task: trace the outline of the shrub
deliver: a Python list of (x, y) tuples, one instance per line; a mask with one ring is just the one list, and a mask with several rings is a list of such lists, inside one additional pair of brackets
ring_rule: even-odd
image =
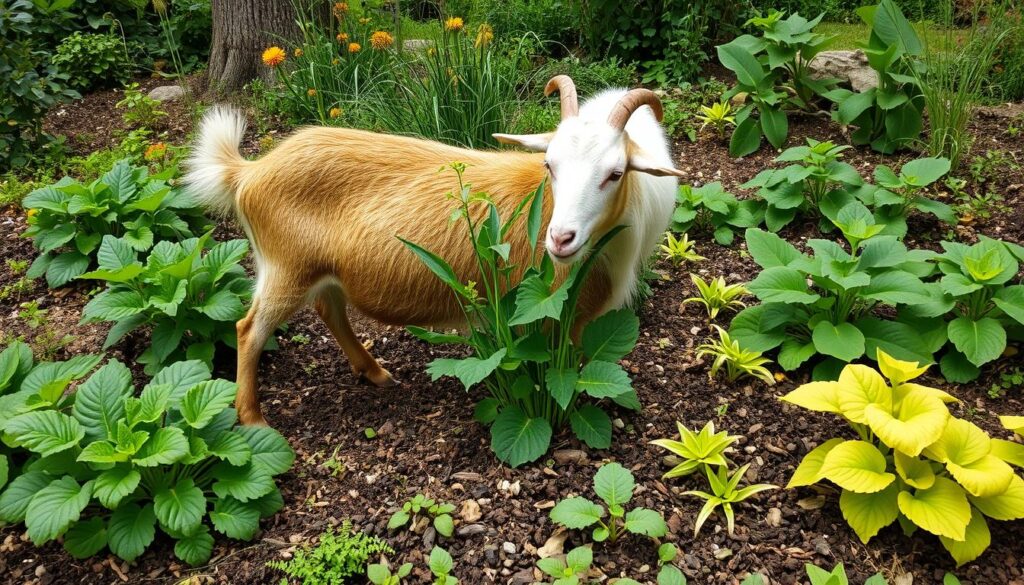
[(636, 70), (634, 65), (614, 57), (597, 61), (587, 61), (574, 56), (570, 56), (562, 59), (548, 61), (530, 75), (533, 81), (531, 95), (539, 94), (548, 80), (557, 75), (567, 75), (572, 78), (579, 94), (585, 96), (593, 95), (604, 89), (615, 87), (620, 88), (633, 86), (636, 81)]
[(844, 517), (865, 544), (885, 527), (898, 520), (906, 533), (919, 528), (936, 536), (960, 566), (981, 556), (991, 539), (986, 519), (1009, 520), (1024, 518), (1024, 481), (1006, 462), (1017, 460), (1024, 446), (992, 438), (975, 424), (951, 415), (946, 404), (957, 399), (940, 390), (911, 382), (927, 370), (914, 362), (898, 361), (879, 349), (877, 356), (880, 373), (864, 365), (846, 365), (837, 381), (804, 384), (781, 399), (810, 410), (837, 414), (853, 428), (859, 440), (831, 439), (809, 452), (796, 470), (787, 487), (811, 486), (827, 479), (841, 488), (840, 506)]
[[(568, 423), (581, 441), (594, 448), (603, 449), (611, 445), (611, 418), (595, 403), (606, 398), (626, 408), (639, 409), (639, 402), (628, 375), (616, 361), (629, 353), (637, 342), (639, 319), (627, 309), (611, 311), (590, 322), (582, 331), (580, 346), (571, 340), (579, 291), (601, 249), (621, 228), (614, 229), (596, 243), (590, 257), (571, 266), (565, 279), (556, 285), (554, 265), (547, 254), (537, 254), (535, 248), (540, 228), (543, 185), (522, 201), (512, 215), (502, 220), (494, 203), (462, 183), (462, 165), (455, 164), (461, 191), (453, 196), (459, 205), (453, 216), (465, 221), (480, 271), (479, 282), (463, 283), (443, 259), (417, 245), (403, 240), (434, 274), (453, 290), (472, 329), (468, 337), (438, 333), (414, 327), (408, 331), (430, 343), (456, 343), (472, 347), (473, 356), (463, 359), (435, 359), (427, 369), (434, 380), (444, 375), (458, 378), (467, 389), (482, 381), (491, 395), (476, 406), (476, 419), (491, 426), (491, 446), (498, 458), (513, 467), (538, 458), (547, 451), (553, 431)], [(513, 264), (504, 234), (513, 228), (525, 210), (529, 255), (517, 269), (525, 271), (519, 284), (512, 285)]]
[(129, 81), (134, 70), (134, 65), (129, 56), (127, 47), (118, 36), (112, 33), (87, 33), (76, 31), (62, 41), (57, 47), (52, 62), (60, 71), (68, 76), (68, 83), (72, 88), (82, 91), (125, 84)]
[(734, 195), (725, 191), (721, 183), (716, 181), (697, 188), (684, 184), (680, 186), (676, 196), (677, 204), (672, 217), (672, 231), (687, 233), (694, 230), (700, 233), (711, 234), (718, 243), (725, 246), (731, 245), (735, 237), (735, 231), (758, 226), (764, 222), (765, 214), (765, 207), (763, 202), (752, 200), (739, 201)]
[(293, 557), (286, 561), (270, 561), (267, 566), (277, 569), (307, 585), (342, 585), (352, 578), (364, 575), (369, 560), (383, 554), (393, 554), (391, 547), (383, 540), (358, 532), (354, 532), (350, 521), (345, 520), (337, 531), (330, 528), (320, 536), (316, 546), (306, 545), (296, 550)]
[(194, 566), (208, 561), (214, 542), (209, 527), (229, 537), (249, 541), (257, 531), (259, 520), (275, 513), (284, 503), (272, 477), (289, 469), (295, 455), (282, 435), (267, 427), (235, 427), (236, 415), (230, 405), (236, 392), (234, 383), (210, 379), (210, 371), (199, 361), (178, 362), (153, 378), (136, 398), (130, 370), (118, 361), (110, 361), (68, 394), (63, 393), (72, 379), (81, 378), (101, 360), (96, 356), (81, 356), (67, 362), (31, 365), (31, 356), (20, 346), (0, 353), (0, 372), (16, 371), (0, 384), (4, 405), (1, 426), (5, 443), (13, 446), (16, 475), (0, 496), (0, 520), (11, 523), (24, 522), (30, 539), (36, 546), (63, 537), (64, 548), (77, 559), (91, 556), (106, 548), (126, 562), (138, 558), (154, 540), (157, 526), (175, 541), (175, 556)]
[(123, 159), (97, 180), (85, 185), (69, 177), (30, 193), (21, 203), (29, 212), (29, 227), (22, 235), (33, 238), (33, 244), (42, 253), (33, 263), (28, 275), (33, 278), (45, 275), (50, 288), (62, 286), (86, 272), (96, 261), (101, 242), (107, 234), (119, 238), (134, 251), (145, 251), (163, 240), (189, 237), (209, 225), (194, 201), (182, 191), (171, 186), (172, 169), (152, 176), (146, 167), (136, 167)]
[[(1014, 27), (1003, 40), (996, 53), (992, 70), (988, 79), (986, 94), (1004, 101), (1024, 101), (1024, 16), (1017, 15)], [(1014, 18), (1012, 14), (1007, 14), (1007, 18)]]
[[(645, 508), (637, 507), (627, 512), (624, 506), (631, 500), (635, 484), (633, 475), (619, 463), (608, 463), (601, 467), (594, 476), (594, 491), (606, 505), (601, 506), (581, 496), (577, 496), (560, 501), (550, 512), (551, 521), (570, 529), (582, 529), (597, 525), (593, 530), (592, 537), (597, 542), (609, 541), (613, 543), (624, 533), (640, 534), (659, 539), (667, 533), (667, 526), (660, 513)], [(605, 521), (606, 514), (610, 517)]]
[(248, 251), (247, 240), (233, 240), (215, 244), (206, 251), (210, 233), (199, 238), (192, 238), (179, 242), (162, 241), (155, 245), (143, 264), (128, 241), (105, 235), (99, 249), (99, 268), (79, 277), (107, 282), (108, 288), (90, 300), (83, 309), (83, 322), (114, 321), (103, 347), (110, 347), (128, 333), (140, 327), (151, 328), (151, 344), (138, 359), (150, 373), (158, 371), (165, 365), (183, 359), (198, 359), (211, 366), (217, 342), (235, 347), (236, 321), (243, 317), (252, 293), (252, 284), (240, 263)]
[(481, 22), (490, 23), (496, 34), (508, 38), (518, 38), (531, 34), (537, 36), (544, 45), (547, 52), (559, 53), (570, 50), (578, 45), (582, 25), (579, 3), (573, 0), (483, 0), (476, 3), (474, 16)]
[(124, 98), (115, 104), (115, 108), (124, 110), (122, 118), (127, 125), (132, 126), (151, 127), (158, 123), (159, 119), (167, 116), (167, 112), (160, 109), (161, 102), (151, 98), (140, 90), (138, 83), (133, 83), (124, 89)]

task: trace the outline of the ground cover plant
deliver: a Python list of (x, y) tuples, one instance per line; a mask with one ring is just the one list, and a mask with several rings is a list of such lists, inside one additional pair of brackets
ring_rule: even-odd
[(762, 202), (755, 200), (739, 200), (732, 194), (725, 191), (721, 183), (716, 181), (697, 187), (684, 184), (680, 186), (677, 195), (677, 205), (673, 214), (671, 227), (673, 231), (688, 234), (692, 231), (701, 234), (710, 234), (718, 244), (727, 246), (733, 243), (737, 231), (761, 225), (765, 218), (765, 207)]
[(661, 514), (653, 510), (637, 507), (627, 510), (625, 506), (632, 500), (635, 484), (634, 476), (619, 463), (610, 463), (601, 467), (594, 476), (593, 490), (606, 505), (602, 506), (582, 496), (577, 496), (563, 500), (551, 509), (550, 517), (553, 522), (570, 529), (583, 529), (594, 526), (591, 536), (595, 542), (609, 541), (613, 543), (621, 536), (628, 533), (658, 538), (666, 534), (667, 526)]
[(179, 362), (156, 375), (136, 397), (129, 368), (113, 359), (94, 372), (71, 393), (63, 393), (72, 380), (86, 376), (101, 360), (99, 356), (82, 356), (66, 362), (32, 364), (31, 353), (16, 343), (0, 354), (4, 407), (0, 431), (11, 450), (7, 457), (13, 478), (0, 495), (0, 520), (11, 523), (24, 522), (29, 537), (37, 546), (63, 536), (64, 548), (77, 559), (91, 556), (106, 548), (128, 562), (140, 556), (153, 542), (157, 528), (175, 540), (175, 556), (194, 566), (209, 560), (214, 540), (209, 527), (231, 538), (250, 540), (258, 528), (259, 520), (274, 514), (284, 503), (272, 477), (289, 469), (295, 455), (280, 433), (265, 427), (235, 427), (236, 415), (231, 407), (236, 385), (223, 380), (210, 379), (210, 371), (199, 361)]
[(293, 557), (286, 561), (271, 561), (268, 565), (283, 572), (290, 577), (300, 579), (305, 585), (341, 585), (351, 578), (364, 575), (370, 560), (381, 554), (389, 555), (395, 552), (385, 541), (354, 530), (350, 521), (345, 520), (337, 530), (329, 529), (320, 536), (317, 546), (305, 546), (297, 551)]

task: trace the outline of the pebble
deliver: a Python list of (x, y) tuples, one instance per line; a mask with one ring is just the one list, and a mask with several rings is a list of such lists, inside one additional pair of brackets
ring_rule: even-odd
[(764, 425), (761, 423), (754, 423), (756, 424), (750, 426), (748, 430), (748, 434), (754, 434), (763, 429)]
[(829, 545), (824, 538), (816, 538), (813, 542), (815, 549), (815, 553), (825, 556), (831, 556), (832, 552)]
[(474, 523), (482, 517), (482, 513), (480, 505), (474, 500), (467, 500), (462, 502), (460, 510), (458, 514), (462, 520), (468, 523)]
[(571, 463), (578, 464), (582, 464), (586, 462), (588, 457), (586, 452), (578, 449), (561, 449), (555, 451), (552, 456), (557, 463), (561, 465), (567, 465)]
[(465, 482), (479, 482), (484, 480), (481, 474), (475, 472), (461, 471), (462, 472), (457, 472), (452, 475), (452, 478), (458, 481)]
[(773, 507), (769, 509), (767, 516), (766, 523), (770, 526), (774, 527), (778, 527), (781, 525), (782, 517), (782, 510), (776, 507)]
[(424, 549), (429, 549), (433, 548), (434, 543), (436, 539), (436, 530), (431, 526), (426, 529), (422, 537), (422, 543)]
[(506, 554), (510, 555), (514, 555), (517, 549), (514, 543), (506, 541), (502, 545), (502, 549)]
[(482, 524), (468, 524), (458, 527), (457, 532), (458, 536), (462, 537), (471, 536), (482, 534), (487, 532), (487, 527)]

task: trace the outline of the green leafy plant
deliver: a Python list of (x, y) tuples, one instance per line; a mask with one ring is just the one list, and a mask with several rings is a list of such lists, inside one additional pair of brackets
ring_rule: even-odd
[(950, 225), (955, 225), (957, 219), (952, 207), (944, 203), (930, 198), (923, 194), (927, 188), (942, 178), (949, 172), (951, 163), (947, 158), (922, 158), (905, 163), (898, 174), (889, 167), (883, 164), (875, 168), (874, 176), (878, 189), (862, 191), (864, 203), (874, 206), (876, 218), (887, 226), (884, 232), (902, 237), (906, 234), (906, 216), (911, 209), (931, 214)]
[(716, 181), (697, 188), (685, 184), (680, 185), (677, 195), (677, 205), (673, 215), (671, 229), (679, 233), (689, 233), (691, 229), (712, 235), (719, 244), (727, 246), (732, 244), (737, 230), (755, 227), (763, 223), (765, 216), (764, 202), (754, 200), (746, 200), (740, 201), (732, 194), (725, 191), (721, 183)]
[(716, 130), (717, 135), (720, 139), (724, 137), (726, 129), (730, 126), (735, 126), (736, 121), (730, 101), (720, 101), (715, 103), (710, 106), (701, 106), (697, 119), (702, 122), (700, 130), (702, 130), (709, 125)]
[(737, 75), (737, 84), (723, 96), (725, 100), (744, 93), (749, 102), (736, 113), (734, 130), (729, 147), (731, 156), (744, 156), (756, 151), (760, 147), (762, 134), (775, 148), (781, 148), (788, 135), (787, 109), (814, 110), (816, 97), (826, 94), (834, 84), (834, 80), (821, 80), (812, 78), (807, 64), (820, 52), (827, 47), (832, 38), (813, 31), (824, 15), (809, 21), (798, 14), (793, 14), (783, 20), (784, 13), (773, 10), (766, 16), (756, 16), (746, 23), (760, 29), (762, 36), (742, 35), (716, 48), (720, 63)]
[(451, 514), (455, 509), (454, 505), (435, 501), (421, 494), (416, 494), (412, 499), (405, 502), (400, 509), (393, 513), (389, 520), (388, 525), (389, 530), (415, 524), (415, 518), (421, 513), (432, 519), (433, 525), (438, 534), (450, 538), (454, 530), (454, 522)]
[(586, 576), (592, 564), (593, 556), (591, 548), (586, 546), (581, 546), (569, 551), (564, 560), (557, 557), (543, 558), (537, 561), (536, 565), (543, 573), (553, 578), (552, 585), (579, 585)]
[(807, 454), (786, 487), (810, 486), (827, 479), (841, 488), (840, 507), (844, 516), (864, 544), (897, 519), (907, 534), (920, 529), (935, 535), (960, 566), (981, 556), (992, 540), (986, 519), (1011, 520), (1024, 517), (1024, 481), (1008, 464), (1024, 464), (1024, 445), (992, 438), (977, 425), (951, 415), (946, 404), (957, 399), (943, 391), (911, 382), (928, 370), (917, 363), (897, 360), (880, 349), (876, 357), (881, 373), (865, 365), (846, 365), (836, 382), (814, 382), (800, 386), (781, 399), (806, 409), (840, 415), (857, 434), (858, 440), (830, 439)]
[(30, 193), (21, 203), (29, 212), (29, 227), (22, 235), (33, 238), (33, 244), (41, 253), (29, 269), (28, 276), (34, 278), (45, 275), (50, 288), (62, 286), (89, 270), (97, 260), (100, 244), (106, 234), (117, 237), (134, 250), (146, 251), (162, 240), (177, 240), (195, 235), (209, 225), (193, 199), (171, 185), (172, 169), (152, 176), (144, 165), (136, 167), (126, 160), (122, 160), (100, 178), (85, 185), (69, 177)]
[[(830, 572), (810, 563), (805, 563), (805, 570), (811, 585), (849, 585), (849, 581), (842, 563), (837, 563)], [(888, 585), (888, 581), (880, 574), (876, 574), (865, 580), (864, 585)]]
[(272, 477), (289, 470), (295, 454), (282, 436), (269, 427), (235, 427), (236, 413), (230, 406), (236, 393), (235, 383), (210, 379), (210, 370), (199, 361), (178, 362), (158, 373), (136, 397), (129, 368), (112, 359), (69, 393), (64, 393), (71, 381), (85, 376), (101, 359), (97, 356), (80, 356), (67, 362), (31, 364), (31, 356), (20, 346), (0, 354), (0, 372), (4, 372), (0, 426), (5, 444), (11, 446), (16, 475), (0, 496), (0, 520), (10, 523), (24, 522), (30, 539), (38, 546), (63, 536), (64, 548), (77, 559), (91, 556), (106, 548), (127, 562), (138, 558), (154, 540), (157, 526), (175, 541), (175, 556), (194, 566), (208, 561), (214, 543), (209, 527), (231, 538), (250, 540), (258, 529), (260, 519), (274, 514), (284, 503)]
[(727, 467), (730, 463), (724, 452), (741, 437), (733, 436), (724, 431), (716, 433), (714, 422), (709, 420), (699, 432), (692, 431), (679, 422), (676, 423), (680, 437), (679, 441), (668, 439), (657, 439), (650, 443), (666, 449), (683, 460), (663, 475), (664, 479), (686, 476), (700, 470), (704, 470), (713, 467)]
[(330, 528), (320, 536), (316, 545), (305, 545), (295, 551), (294, 556), (286, 561), (271, 561), (266, 564), (271, 567), (277, 569), (307, 585), (343, 585), (348, 579), (365, 574), (368, 561), (375, 556), (394, 552), (386, 542), (378, 538), (354, 531), (350, 521), (345, 520), (339, 529)]
[(382, 562), (382, 563), (368, 565), (367, 570), (367, 577), (373, 585), (400, 585), (403, 579), (411, 573), (413, 566), (411, 563), (406, 563), (400, 566), (396, 572), (392, 574), (390, 568), (387, 564)]
[(217, 343), (235, 345), (236, 321), (244, 315), (252, 293), (252, 284), (240, 263), (248, 251), (247, 240), (234, 240), (215, 244), (206, 251), (211, 236), (209, 232), (201, 238), (191, 238), (178, 243), (163, 241), (156, 244), (143, 263), (126, 239), (105, 235), (98, 249), (99, 268), (78, 277), (106, 282), (108, 288), (90, 300), (83, 309), (83, 322), (115, 321), (104, 343), (105, 348), (117, 343), (124, 335), (140, 327), (151, 328), (150, 346), (138, 359), (151, 374), (165, 365), (181, 359), (199, 359), (211, 365)]
[(606, 505), (602, 506), (581, 496), (577, 496), (560, 501), (550, 512), (551, 521), (570, 529), (582, 529), (597, 525), (591, 533), (595, 542), (615, 542), (624, 532), (658, 538), (666, 534), (667, 526), (660, 513), (645, 508), (637, 507), (626, 512), (625, 506), (632, 497), (635, 484), (633, 476), (628, 470), (618, 463), (609, 463), (599, 469), (594, 478), (594, 491)]
[[(477, 404), (475, 417), (491, 427), (491, 447), (499, 459), (514, 467), (539, 458), (547, 451), (553, 431), (569, 424), (577, 437), (592, 448), (603, 449), (611, 445), (612, 420), (596, 402), (606, 398), (623, 407), (639, 410), (640, 406), (628, 375), (617, 361), (632, 351), (639, 333), (639, 320), (628, 308), (609, 312), (585, 325), (577, 345), (571, 337), (581, 287), (603, 247), (624, 227), (614, 228), (596, 243), (588, 258), (572, 265), (564, 279), (556, 284), (554, 265), (547, 254), (537, 254), (535, 248), (540, 228), (543, 185), (521, 202), (508, 218), (501, 220), (496, 204), (461, 182), (463, 165), (454, 164), (462, 188), (453, 197), (458, 206), (453, 216), (465, 221), (477, 263), (480, 282), (463, 283), (444, 259), (413, 243), (402, 240), (411, 251), (454, 292), (472, 329), (469, 336), (442, 334), (411, 326), (409, 332), (430, 343), (456, 343), (471, 346), (474, 356), (462, 359), (436, 358), (427, 368), (433, 379), (448, 375), (458, 378), (467, 389), (482, 381), (491, 396)], [(504, 238), (525, 212), (528, 250), (516, 250), (522, 260), (513, 260), (511, 245)], [(522, 279), (516, 285), (512, 275), (522, 273)]]
[(702, 304), (706, 309), (711, 320), (715, 319), (720, 311), (728, 309), (733, 310), (747, 306), (738, 299), (750, 293), (743, 284), (726, 284), (724, 277), (719, 276), (707, 282), (695, 274), (691, 274), (691, 280), (698, 290), (698, 296), (684, 299), (683, 304), (694, 302)]
[(713, 379), (724, 366), (725, 377), (729, 384), (748, 376), (757, 378), (769, 385), (773, 385), (775, 381), (770, 371), (764, 366), (772, 361), (762, 356), (762, 352), (745, 348), (739, 340), (732, 337), (729, 332), (717, 325), (712, 325), (718, 336), (718, 340), (711, 340), (698, 346), (696, 354), (698, 359), (708, 356), (713, 356), (714, 360), (709, 371), (709, 378)]
[(666, 232), (664, 242), (661, 246), (663, 257), (674, 265), (679, 266), (686, 262), (690, 262), (695, 263), (706, 259), (696, 253), (695, 244), (689, 240), (688, 234), (684, 233), (682, 237), (677, 239), (671, 232)]
[(167, 116), (167, 112), (160, 109), (161, 102), (151, 98), (140, 90), (138, 83), (133, 83), (124, 89), (124, 98), (115, 104), (115, 108), (124, 110), (122, 118), (127, 125), (132, 126), (151, 127), (158, 123), (160, 119)]
[(126, 46), (120, 37), (113, 33), (94, 33), (75, 31), (60, 42), (51, 61), (59, 70), (67, 76), (70, 87), (82, 91), (90, 90), (96, 88), (127, 84), (135, 68)]
[(429, 557), (429, 566), (431, 573), (435, 576), (434, 585), (458, 585), (460, 580), (450, 575), (453, 568), (453, 560), (451, 555), (446, 550), (434, 545)]
[(721, 507), (727, 521), (728, 534), (732, 535), (734, 531), (734, 514), (733, 505), (743, 501), (756, 494), (771, 489), (777, 489), (777, 486), (766, 484), (757, 484), (739, 488), (739, 484), (751, 464), (745, 464), (730, 474), (726, 466), (719, 466), (715, 472), (705, 465), (704, 471), (711, 488), (711, 493), (695, 490), (687, 490), (684, 494), (698, 497), (707, 501), (697, 516), (694, 531), (694, 536), (698, 534), (704, 523), (717, 508)]
[(657, 585), (686, 585), (687, 581), (682, 572), (671, 563), (677, 558), (679, 551), (677, 547), (671, 543), (664, 543), (658, 547), (658, 563), (660, 567), (657, 577)]
[(917, 140), (922, 131), (925, 102), (918, 79), (924, 67), (920, 59), (925, 50), (915, 31), (894, 0), (881, 0), (879, 5), (859, 8), (856, 12), (871, 30), (869, 41), (861, 47), (878, 76), (879, 86), (858, 93), (842, 88), (829, 91), (825, 95), (838, 105), (833, 117), (842, 124), (856, 126), (850, 138), (856, 145), (870, 144), (874, 150), (888, 154), (907, 147)]

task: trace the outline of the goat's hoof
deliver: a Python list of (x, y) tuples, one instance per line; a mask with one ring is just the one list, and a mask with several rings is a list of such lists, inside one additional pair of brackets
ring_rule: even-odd
[(361, 372), (360, 376), (367, 380), (375, 386), (384, 388), (397, 386), (398, 384), (386, 369), (378, 366), (377, 368), (367, 371)]
[(239, 412), (239, 420), (242, 425), (247, 426), (260, 426), (269, 427), (270, 425), (261, 413), (251, 413)]

